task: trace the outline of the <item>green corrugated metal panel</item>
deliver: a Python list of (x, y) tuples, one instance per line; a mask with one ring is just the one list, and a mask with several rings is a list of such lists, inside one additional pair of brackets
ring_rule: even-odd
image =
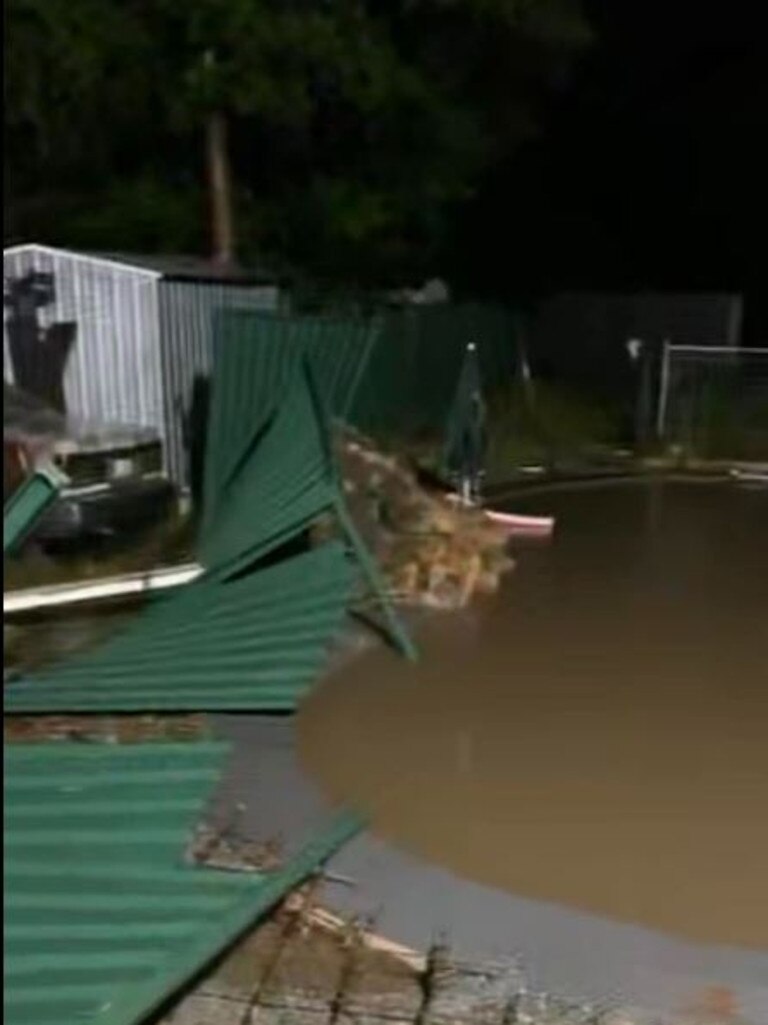
[[(233, 479), (224, 487), (211, 522), (204, 524), (199, 547), (199, 560), (219, 577), (238, 570), (305, 530), (321, 513), (332, 505), (337, 487), (327, 448), (326, 427), (314, 400), (309, 367), (303, 363), (293, 369), (293, 381), (276, 415), (264, 433), (244, 456)], [(215, 447), (210, 457), (216, 459)]]
[(337, 516), (363, 574), (368, 587), (378, 603), (383, 613), (387, 630), (394, 643), (409, 660), (414, 661), (418, 659), (418, 650), (387, 592), (386, 582), (381, 574), (375, 558), (368, 550), (349, 515), (343, 500), (339, 497), (337, 501), (336, 510)]
[(154, 604), (124, 630), (97, 649), (54, 668), (44, 675), (15, 681), (5, 688), (5, 707), (10, 712), (189, 710), (293, 710), (320, 668), (327, 645), (339, 629), (358, 573), (344, 546), (336, 542), (247, 575), (233, 576), (311, 523), (325, 509), (334, 509), (360, 568), (383, 609), (388, 628), (404, 654), (414, 658), (415, 650), (388, 597), (374, 565), (347, 517), (334, 470), (327, 425), (309, 369), (301, 362), (275, 421), (255, 445), (224, 492), (212, 524), (203, 531), (202, 556), (209, 570), (203, 579)]
[(48, 675), (21, 679), (8, 684), (4, 690), (6, 712), (57, 712), (183, 710), (293, 710), (321, 667), (329, 641), (340, 628), (357, 571), (341, 542), (332, 542), (271, 567), (227, 583), (211, 582), (193, 583), (172, 598), (153, 606), (100, 648), (53, 668)]
[[(224, 487), (210, 524), (204, 522), (201, 540), (201, 560), (210, 568), (207, 577), (220, 580), (251, 565), (259, 556), (291, 538), (311, 524), (324, 511), (334, 511), (366, 581), (383, 612), (386, 625), (396, 645), (410, 659), (416, 658), (416, 648), (386, 593), (385, 584), (346, 511), (332, 447), (326, 396), (314, 370), (315, 361), (305, 354), (288, 372), (293, 379), (274, 419), (242, 459), (231, 482)], [(220, 380), (217, 401), (223, 409), (235, 409), (238, 404), (228, 401), (231, 382), (239, 379), (233, 372)], [(217, 447), (211, 446), (209, 460), (217, 457)], [(258, 389), (258, 375), (253, 380), (254, 388)], [(225, 418), (220, 410), (219, 421)]]
[(276, 411), (300, 362), (309, 355), (328, 409), (336, 416), (346, 417), (378, 331), (378, 326), (371, 322), (262, 313), (250, 310), (227, 310), (220, 313), (216, 322), (211, 415), (206, 457), (205, 503), (208, 520), (216, 512), (221, 494), (234, 475), (244, 456)]
[(280, 871), (264, 874), (223, 872), (184, 864), (182, 854), (206, 797), (218, 777), (228, 745), (207, 743), (78, 746), (59, 744), (5, 746), (4, 801), (4, 1006), (7, 1025), (135, 1025), (359, 830), (362, 821), (350, 813), (339, 815), (327, 831), (317, 836)]
[[(276, 416), (241, 459), (230, 482), (223, 487), (209, 521), (204, 521), (201, 539), (201, 559), (209, 568), (207, 577), (220, 580), (246, 568), (258, 558), (307, 527), (325, 510), (334, 510), (366, 580), (382, 611), (390, 634), (401, 651), (411, 659), (416, 657), (415, 647), (389, 598), (376, 566), (347, 516), (332, 448), (326, 396), (314, 370), (315, 360), (305, 354), (287, 370), (286, 392)], [(249, 404), (234, 399), (230, 390), (242, 391), (245, 374), (237, 376), (232, 369), (219, 378), (216, 394), (217, 423), (226, 424), (225, 411), (240, 411)], [(212, 441), (207, 458), (210, 462), (220, 457), (216, 443)], [(261, 387), (258, 373), (250, 379), (256, 395)], [(233, 437), (237, 432), (234, 426), (225, 430)], [(236, 355), (229, 355), (226, 360), (236, 362)]]
[(516, 332), (513, 314), (505, 308), (473, 304), (459, 305), (448, 304), (424, 307), (412, 307), (388, 313), (381, 337), (372, 354), (362, 381), (356, 392), (349, 419), (362, 430), (376, 435), (401, 439), (425, 436), (441, 439), (455, 394), (467, 344), (473, 341), (477, 346), (484, 380), (493, 387), (502, 386), (514, 376), (516, 363)]
[(4, 553), (9, 553), (19, 546), (40, 518), (56, 499), (60, 489), (67, 479), (52, 468), (39, 470), (25, 480), (23, 484), (17, 489), (4, 506)]
[(157, 286), (157, 311), (163, 370), (162, 378), (164, 419), (164, 453), (169, 475), (175, 483), (183, 486), (191, 484), (187, 430), (198, 425), (183, 421), (192, 412), (196, 377), (204, 379), (210, 376), (213, 364), (213, 327), (216, 310), (236, 308), (274, 310), (278, 308), (279, 290), (276, 285), (239, 284), (232, 282), (205, 282), (164, 278)]

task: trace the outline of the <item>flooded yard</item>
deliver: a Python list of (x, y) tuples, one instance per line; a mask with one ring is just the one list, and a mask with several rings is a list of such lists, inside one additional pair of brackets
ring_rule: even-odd
[(385, 650), (370, 651), (316, 690), (298, 717), (303, 762), (332, 797), (354, 803), (371, 814), (376, 833), (465, 877), (526, 897), (550, 901), (704, 942), (768, 948), (768, 815), (768, 492), (722, 484), (638, 483), (552, 491), (514, 502), (515, 511), (554, 512), (559, 522), (551, 545), (518, 551), (518, 566), (498, 594), (459, 616), (436, 617), (421, 634), (423, 659), (413, 667)]

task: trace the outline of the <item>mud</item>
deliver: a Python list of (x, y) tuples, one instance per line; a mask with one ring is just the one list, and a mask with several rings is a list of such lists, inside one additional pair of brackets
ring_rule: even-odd
[(375, 832), (466, 877), (528, 897), (547, 900), (711, 943), (768, 948), (768, 629), (768, 492), (698, 483), (615, 485), (530, 497), (515, 510), (557, 514), (557, 535), (549, 547), (518, 551), (518, 569), (496, 595), (459, 614), (433, 619), (421, 633), (423, 659), (412, 667), (385, 650), (371, 651), (333, 676), (306, 704), (298, 721), (303, 760), (331, 797), (356, 804), (371, 814)]

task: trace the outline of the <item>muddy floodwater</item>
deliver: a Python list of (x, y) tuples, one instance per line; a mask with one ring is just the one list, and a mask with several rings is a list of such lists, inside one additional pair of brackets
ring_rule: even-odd
[(353, 802), (370, 814), (375, 832), (468, 878), (527, 897), (551, 901), (705, 942), (768, 948), (768, 492), (723, 484), (624, 484), (556, 491), (514, 502), (515, 510), (556, 513), (556, 536), (549, 545), (517, 549), (518, 565), (499, 594), (459, 616), (436, 618), (421, 632), (422, 662), (412, 667), (386, 650), (370, 652), (329, 679), (305, 705), (298, 720), (303, 760), (331, 797)]

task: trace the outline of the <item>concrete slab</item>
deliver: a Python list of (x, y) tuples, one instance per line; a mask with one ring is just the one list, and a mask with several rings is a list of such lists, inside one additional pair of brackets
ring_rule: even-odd
[[(374, 919), (376, 931), (395, 941), (424, 952), (439, 938), (446, 938), (455, 957), (469, 960), (520, 957), (532, 988), (555, 993), (573, 1001), (612, 1003), (668, 1011), (691, 1005), (709, 986), (730, 988), (749, 1025), (768, 1025), (768, 952), (701, 946), (685, 943), (651, 930), (609, 921), (556, 905), (529, 900), (471, 882), (391, 846), (367, 832), (343, 848), (327, 866), (328, 875), (352, 882), (325, 884), (322, 902), (343, 916)], [(237, 828), (248, 838), (262, 840), (279, 834), (287, 852), (295, 850), (313, 831), (328, 823), (333, 812), (318, 789), (300, 768), (292, 720), (229, 716), (216, 719), (216, 730), (235, 741), (234, 757), (215, 801), (214, 815), (224, 821), (232, 817), (238, 804), (244, 804)]]
[(232, 741), (233, 752), (228, 769), (219, 786), (210, 807), (209, 822), (240, 838), (259, 843), (275, 843), (283, 857), (290, 858), (318, 831), (331, 822), (332, 811), (319, 789), (300, 769), (293, 720), (286, 716), (218, 716), (213, 718), (213, 727), (217, 734)]
[(244, 1018), (248, 1013), (247, 1005), (238, 1001), (225, 1001), (220, 998), (199, 993), (192, 993), (180, 1002), (171, 1014), (160, 1025), (242, 1025)]

